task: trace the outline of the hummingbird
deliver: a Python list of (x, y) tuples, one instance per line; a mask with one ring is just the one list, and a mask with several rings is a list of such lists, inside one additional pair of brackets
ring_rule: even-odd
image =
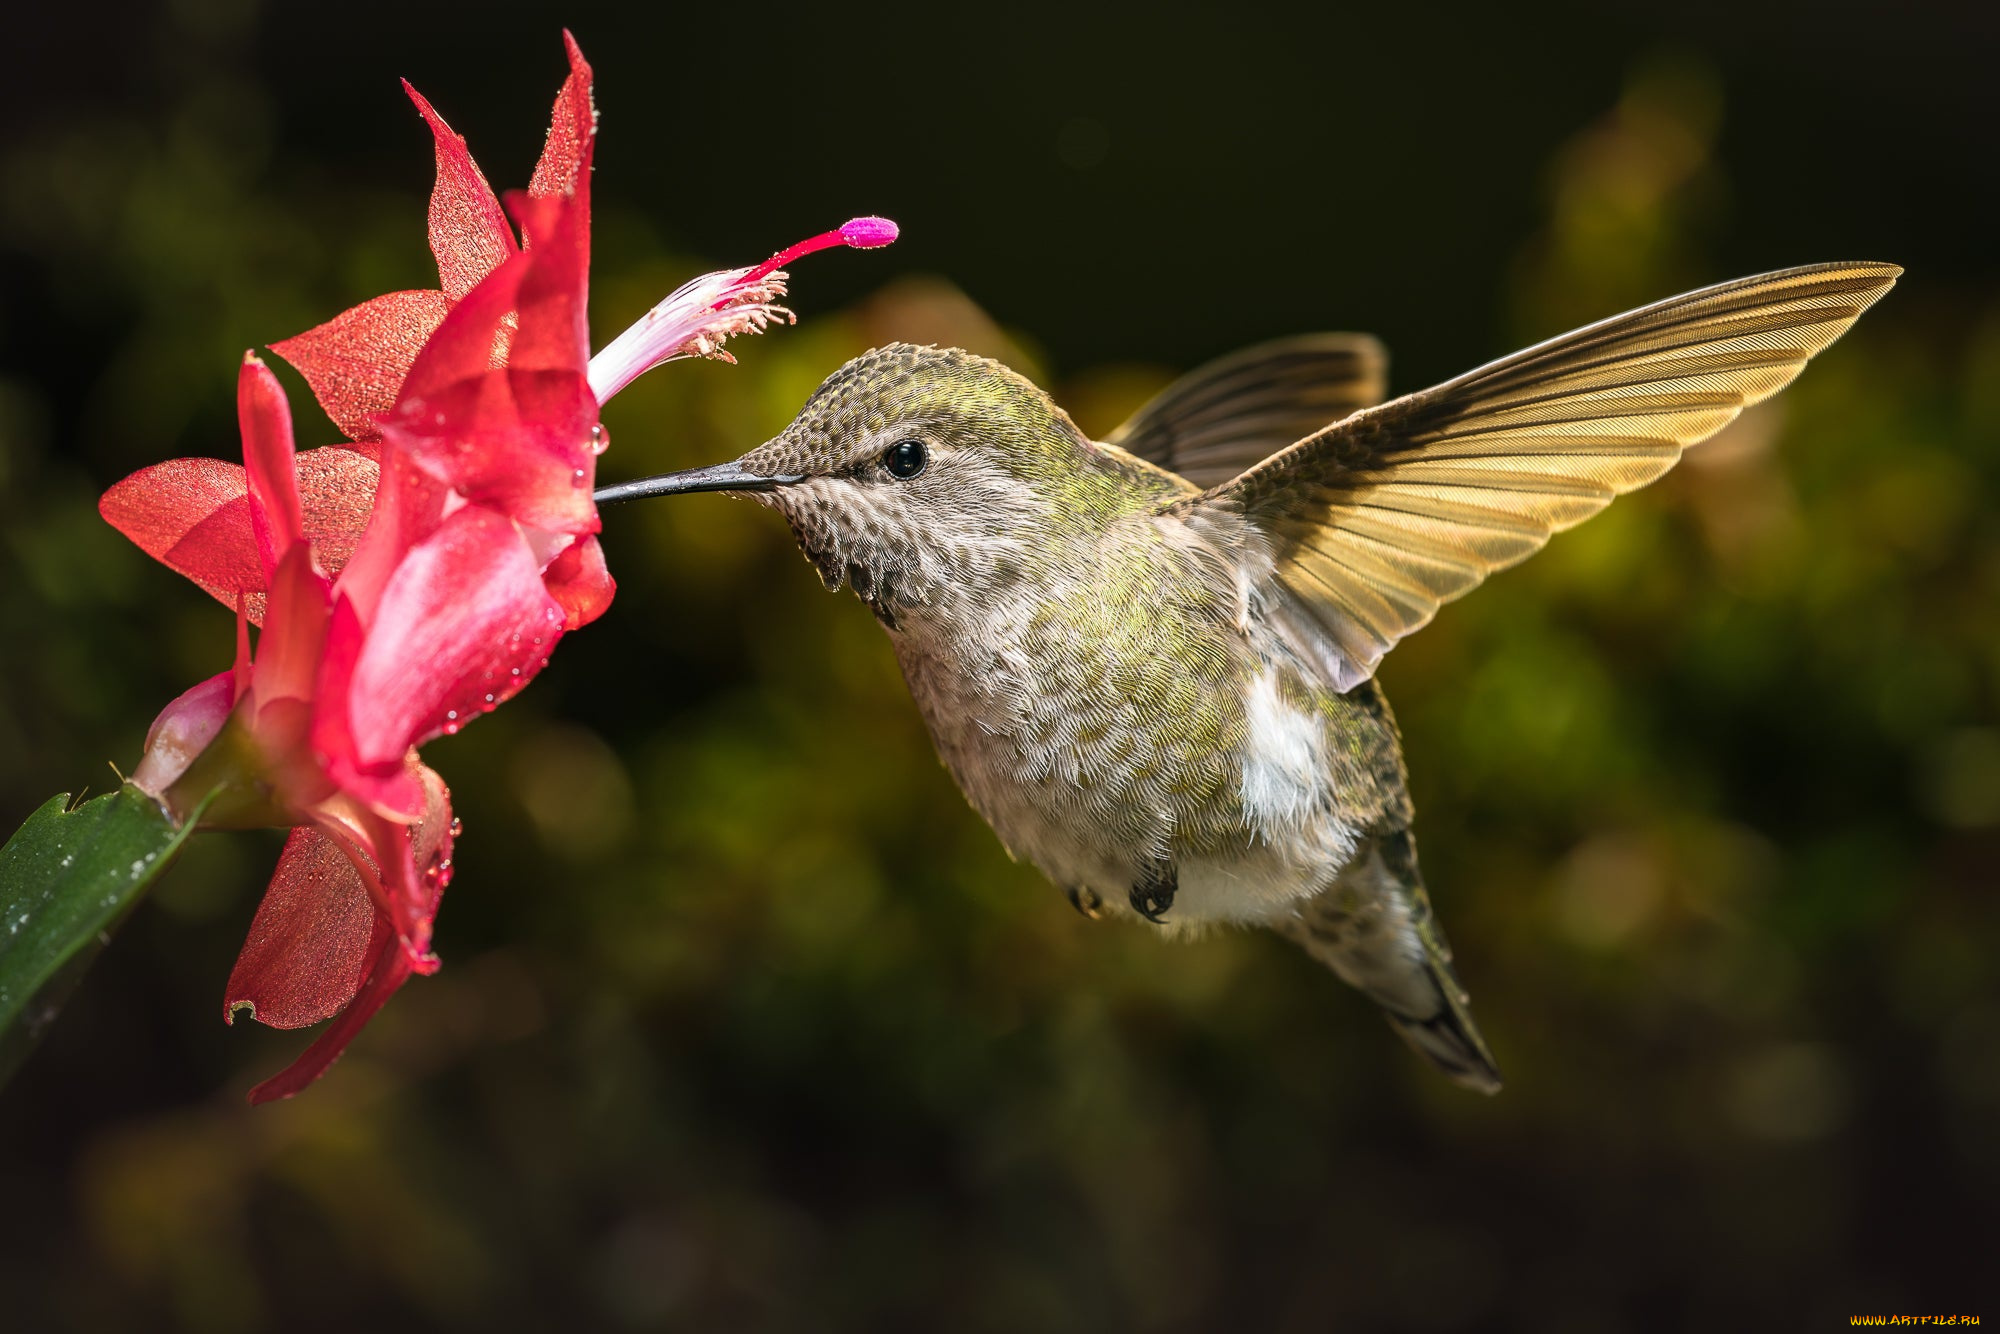
[(1700, 289), (1564, 334), (1425, 390), (1385, 402), (1386, 353), (1369, 335), (1323, 334), (1266, 342), (1178, 379), (1101, 442), (1088, 438), (1042, 389), (999, 363), (956, 349), (895, 343), (858, 356), (827, 377), (781, 434), (735, 461), (605, 488), (598, 501), (719, 490), (777, 509), (829, 590), (850, 587), (884, 627), (943, 764), (1013, 857), (1035, 864), (1086, 918), (1135, 918), (1177, 935), (1217, 923), (1265, 927), (1291, 940), (1373, 1001), (1421, 1054), (1459, 1084), (1491, 1094), (1502, 1078), (1473, 1017), (1421, 874), (1399, 729), (1374, 672), (1385, 655), (1450, 601), (1673, 466), (1684, 452), (1786, 385), (1895, 283), (1900, 267), (1856, 261), (1787, 269)]

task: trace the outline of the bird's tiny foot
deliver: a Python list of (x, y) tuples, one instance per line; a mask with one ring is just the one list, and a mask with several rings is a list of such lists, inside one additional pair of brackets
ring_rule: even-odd
[(1080, 915), (1090, 920), (1099, 920), (1101, 915), (1102, 899), (1095, 891), (1086, 887), (1069, 886), (1064, 888), (1064, 894), (1070, 904)]
[(1153, 923), (1164, 925), (1164, 915), (1172, 908), (1177, 892), (1177, 870), (1170, 862), (1159, 862), (1148, 868), (1130, 892), (1130, 903), (1133, 910)]

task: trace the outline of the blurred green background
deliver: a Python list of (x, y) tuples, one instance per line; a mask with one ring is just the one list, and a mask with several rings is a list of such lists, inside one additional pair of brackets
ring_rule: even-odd
[[(594, 323), (600, 343), (694, 271), (748, 261), (858, 212), (898, 218), (901, 245), (797, 266), (798, 327), (735, 345), (743, 365), (676, 364), (611, 405), (607, 480), (731, 457), (766, 437), (845, 356), (889, 338), (958, 343), (1010, 359), (1101, 432), (1176, 371), (1253, 339), (1328, 327), (1381, 333), (1404, 391), (1626, 306), (1756, 270), (1835, 258), (1901, 261), (1905, 282), (1787, 391), (1655, 485), (1447, 611), (1382, 669), (1405, 730), (1430, 881), (1509, 1087), (1485, 1101), (1428, 1072), (1360, 999), (1279, 939), (1229, 933), (1175, 948), (1137, 927), (1087, 924), (997, 846), (936, 765), (883, 638), (858, 603), (825, 595), (772, 515), (715, 497), (613, 511), (605, 534), (620, 597), (517, 702), (429, 750), (468, 827), (438, 933), (444, 971), (410, 986), (307, 1097), (253, 1112), (242, 1097), (306, 1038), (218, 1022), (223, 985), (279, 837), (205, 835), (105, 953), (51, 1036), (0, 1098), (0, 1324), (10, 1330), (1670, 1330), (1835, 1328), (1856, 1312), (1984, 1314), (2000, 1243), (2000, 406), (1994, 8), (1880, 4), (1316, 9), (822, 7), (175, 3), (48, 7), (11, 16), (0, 185), (0, 824), (131, 763), (159, 705), (229, 660), (230, 615), (98, 521), (94, 495), (129, 470), (180, 453), (232, 456), (235, 360), (381, 290), (434, 283), (422, 237), (429, 141), (394, 80), (408, 75), (469, 140), (496, 186), (526, 180), (573, 26), (600, 75)], [(303, 445), (334, 438), (293, 377)]]

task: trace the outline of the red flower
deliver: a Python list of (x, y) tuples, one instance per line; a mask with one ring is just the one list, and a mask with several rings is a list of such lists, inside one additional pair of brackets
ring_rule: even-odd
[[(449, 875), (453, 825), (447, 789), (417, 758), (415, 730), (398, 750), (394, 783), (344, 781), (313, 744), (315, 733), (353, 708), (352, 677), (331, 669), (357, 655), (349, 561), (339, 580), (330, 579), (307, 522), (287, 403), (275, 378), (259, 360), (246, 356), (239, 382), (239, 414), (244, 441), (246, 491), (216, 512), (244, 515), (253, 559), (240, 571), (238, 657), (233, 669), (185, 693), (156, 720), (134, 782), (182, 812), (207, 798), (202, 820), (217, 826), (296, 825), (228, 985), (225, 1018), (241, 1006), (275, 1027), (297, 1027), (342, 1015), (293, 1067), (253, 1091), (255, 1101), (292, 1094), (323, 1073), (362, 1024), (412, 973), (435, 970), (429, 944), (431, 919)], [(412, 649), (408, 628), (378, 617), (374, 639), (361, 650)], [(263, 628), (252, 657), (248, 630), (252, 595), (261, 602)], [(242, 529), (218, 522), (214, 528), (229, 535), (212, 550), (241, 551)], [(106, 496), (108, 513), (143, 480), (143, 473)], [(405, 675), (422, 676), (425, 664), (411, 652)]]
[[(226, 989), (225, 1018), (246, 1005), (264, 1023), (293, 1028), (340, 1016), (292, 1067), (252, 1091), (253, 1102), (292, 1095), (323, 1074), (358, 1030), (411, 974), (436, 969), (430, 935), (456, 832), (444, 783), (418, 760), (416, 746), (501, 704), (541, 670), (560, 635), (601, 615), (615, 589), (596, 539), (595, 462), (605, 443), (597, 405), (650, 366), (684, 355), (724, 356), (722, 341), (783, 317), (784, 261), (827, 245), (882, 245), (895, 238), (893, 224), (866, 218), (796, 246), (755, 268), (710, 275), (681, 289), (591, 363), (586, 320), (590, 169), (595, 129), (590, 68), (566, 33), (571, 68), (529, 190), (507, 198), (521, 241), (461, 141), (413, 89), (409, 93), (434, 131), (438, 169), (429, 222), (442, 290), (387, 294), (274, 347), (305, 375), (323, 406), (355, 443), (295, 453), (288, 404), (270, 370), (246, 355), (238, 399), (246, 467), (208, 459), (176, 459), (128, 477), (104, 495), (101, 512), (136, 543), (239, 611), (236, 667), (182, 695), (155, 722), (134, 781), (184, 817), (215, 827), (295, 826)], [(248, 627), (262, 627), (253, 657)]]
[[(437, 175), (429, 207), (429, 240), (439, 270), (441, 290), (395, 292), (371, 299), (306, 332), (271, 346), (304, 375), (327, 414), (352, 441), (369, 443), (379, 438), (375, 417), (393, 407), (405, 376), (451, 307), (520, 249), (499, 201), (467, 150), (467, 145), (406, 80), (402, 86), (434, 133)], [(571, 196), (584, 202), (586, 229), (579, 258), (587, 266), (588, 172), (595, 126), (590, 94), (591, 71), (572, 35), (564, 34), (572, 71), (556, 100), (550, 133), (526, 194), (535, 200)]]
[[(183, 815), (214, 791), (203, 823), (296, 825), (229, 982), (224, 1014), (246, 1006), (263, 1022), (290, 1028), (341, 1015), (293, 1067), (253, 1091), (254, 1101), (293, 1094), (324, 1072), (367, 1018), (414, 972), (432, 972), (431, 923), (449, 873), (452, 824), (445, 785), (417, 760), (416, 746), (498, 705), (534, 677), (563, 633), (601, 613), (613, 589), (596, 544), (591, 485), (602, 434), (587, 377), (588, 178), (592, 133), (588, 66), (571, 42), (571, 70), (533, 189), (511, 202), (532, 247), (518, 247), (475, 166), (433, 113), (441, 168), (431, 227), (447, 292), (383, 297), (289, 344), (336, 417), (370, 441), (296, 456), (284, 392), (264, 364), (247, 357), (238, 393), (246, 466), (182, 459), (137, 474), (107, 492), (101, 510), (135, 541), (240, 610), (237, 667), (174, 701), (155, 724), (135, 780)], [(329, 327), (362, 339), (343, 361), (327, 353)], [(253, 659), (249, 624), (262, 626)]]
[[(455, 384), (468, 393), (477, 373), (503, 363), (517, 371), (574, 370), (572, 353), (588, 362), (586, 300), (589, 253), (589, 178), (595, 131), (590, 68), (571, 34), (564, 33), (571, 72), (556, 100), (549, 135), (524, 199), (515, 199), (517, 218), (531, 238), (563, 251), (527, 264), (506, 215), (463, 141), (407, 81), (403, 86), (434, 133), (437, 174), (429, 209), (429, 236), (443, 290), (388, 293), (353, 308), (322, 325), (271, 346), (303, 374), (329, 417), (365, 452), (377, 454), (392, 411), (402, 420), (407, 444), (429, 460), (426, 471), (448, 485), (461, 480), (474, 487), (467, 498), (500, 499), (493, 487), (504, 487), (516, 503), (509, 516), (564, 536), (547, 546), (550, 592), (562, 604), (568, 629), (601, 615), (615, 590), (597, 542), (591, 483), (603, 438), (586, 385), (568, 404), (540, 403), (547, 416), (532, 423), (540, 448), (496, 448), (500, 434), (536, 414), (486, 403), (466, 433), (465, 404), (445, 401)], [(541, 346), (519, 347), (515, 303), (538, 307)], [(477, 315), (463, 316), (441, 348), (436, 338), (450, 313), (477, 291)], [(405, 389), (420, 360), (427, 368), (415, 407)], [(506, 279), (485, 281), (513, 262)], [(443, 432), (454, 439), (422, 444)]]

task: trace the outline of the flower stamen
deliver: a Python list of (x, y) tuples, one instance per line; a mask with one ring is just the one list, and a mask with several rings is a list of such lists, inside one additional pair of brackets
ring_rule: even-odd
[(761, 333), (773, 322), (793, 323), (794, 312), (776, 302), (786, 294), (788, 276), (783, 266), (804, 255), (835, 247), (870, 249), (891, 244), (899, 234), (895, 223), (883, 218), (865, 217), (850, 220), (840, 228), (813, 236), (780, 251), (756, 267), (709, 273), (686, 283), (596, 354), (590, 362), (589, 381), (600, 405), (653, 367), (684, 357), (704, 357), (734, 362), (724, 346), (730, 337)]

